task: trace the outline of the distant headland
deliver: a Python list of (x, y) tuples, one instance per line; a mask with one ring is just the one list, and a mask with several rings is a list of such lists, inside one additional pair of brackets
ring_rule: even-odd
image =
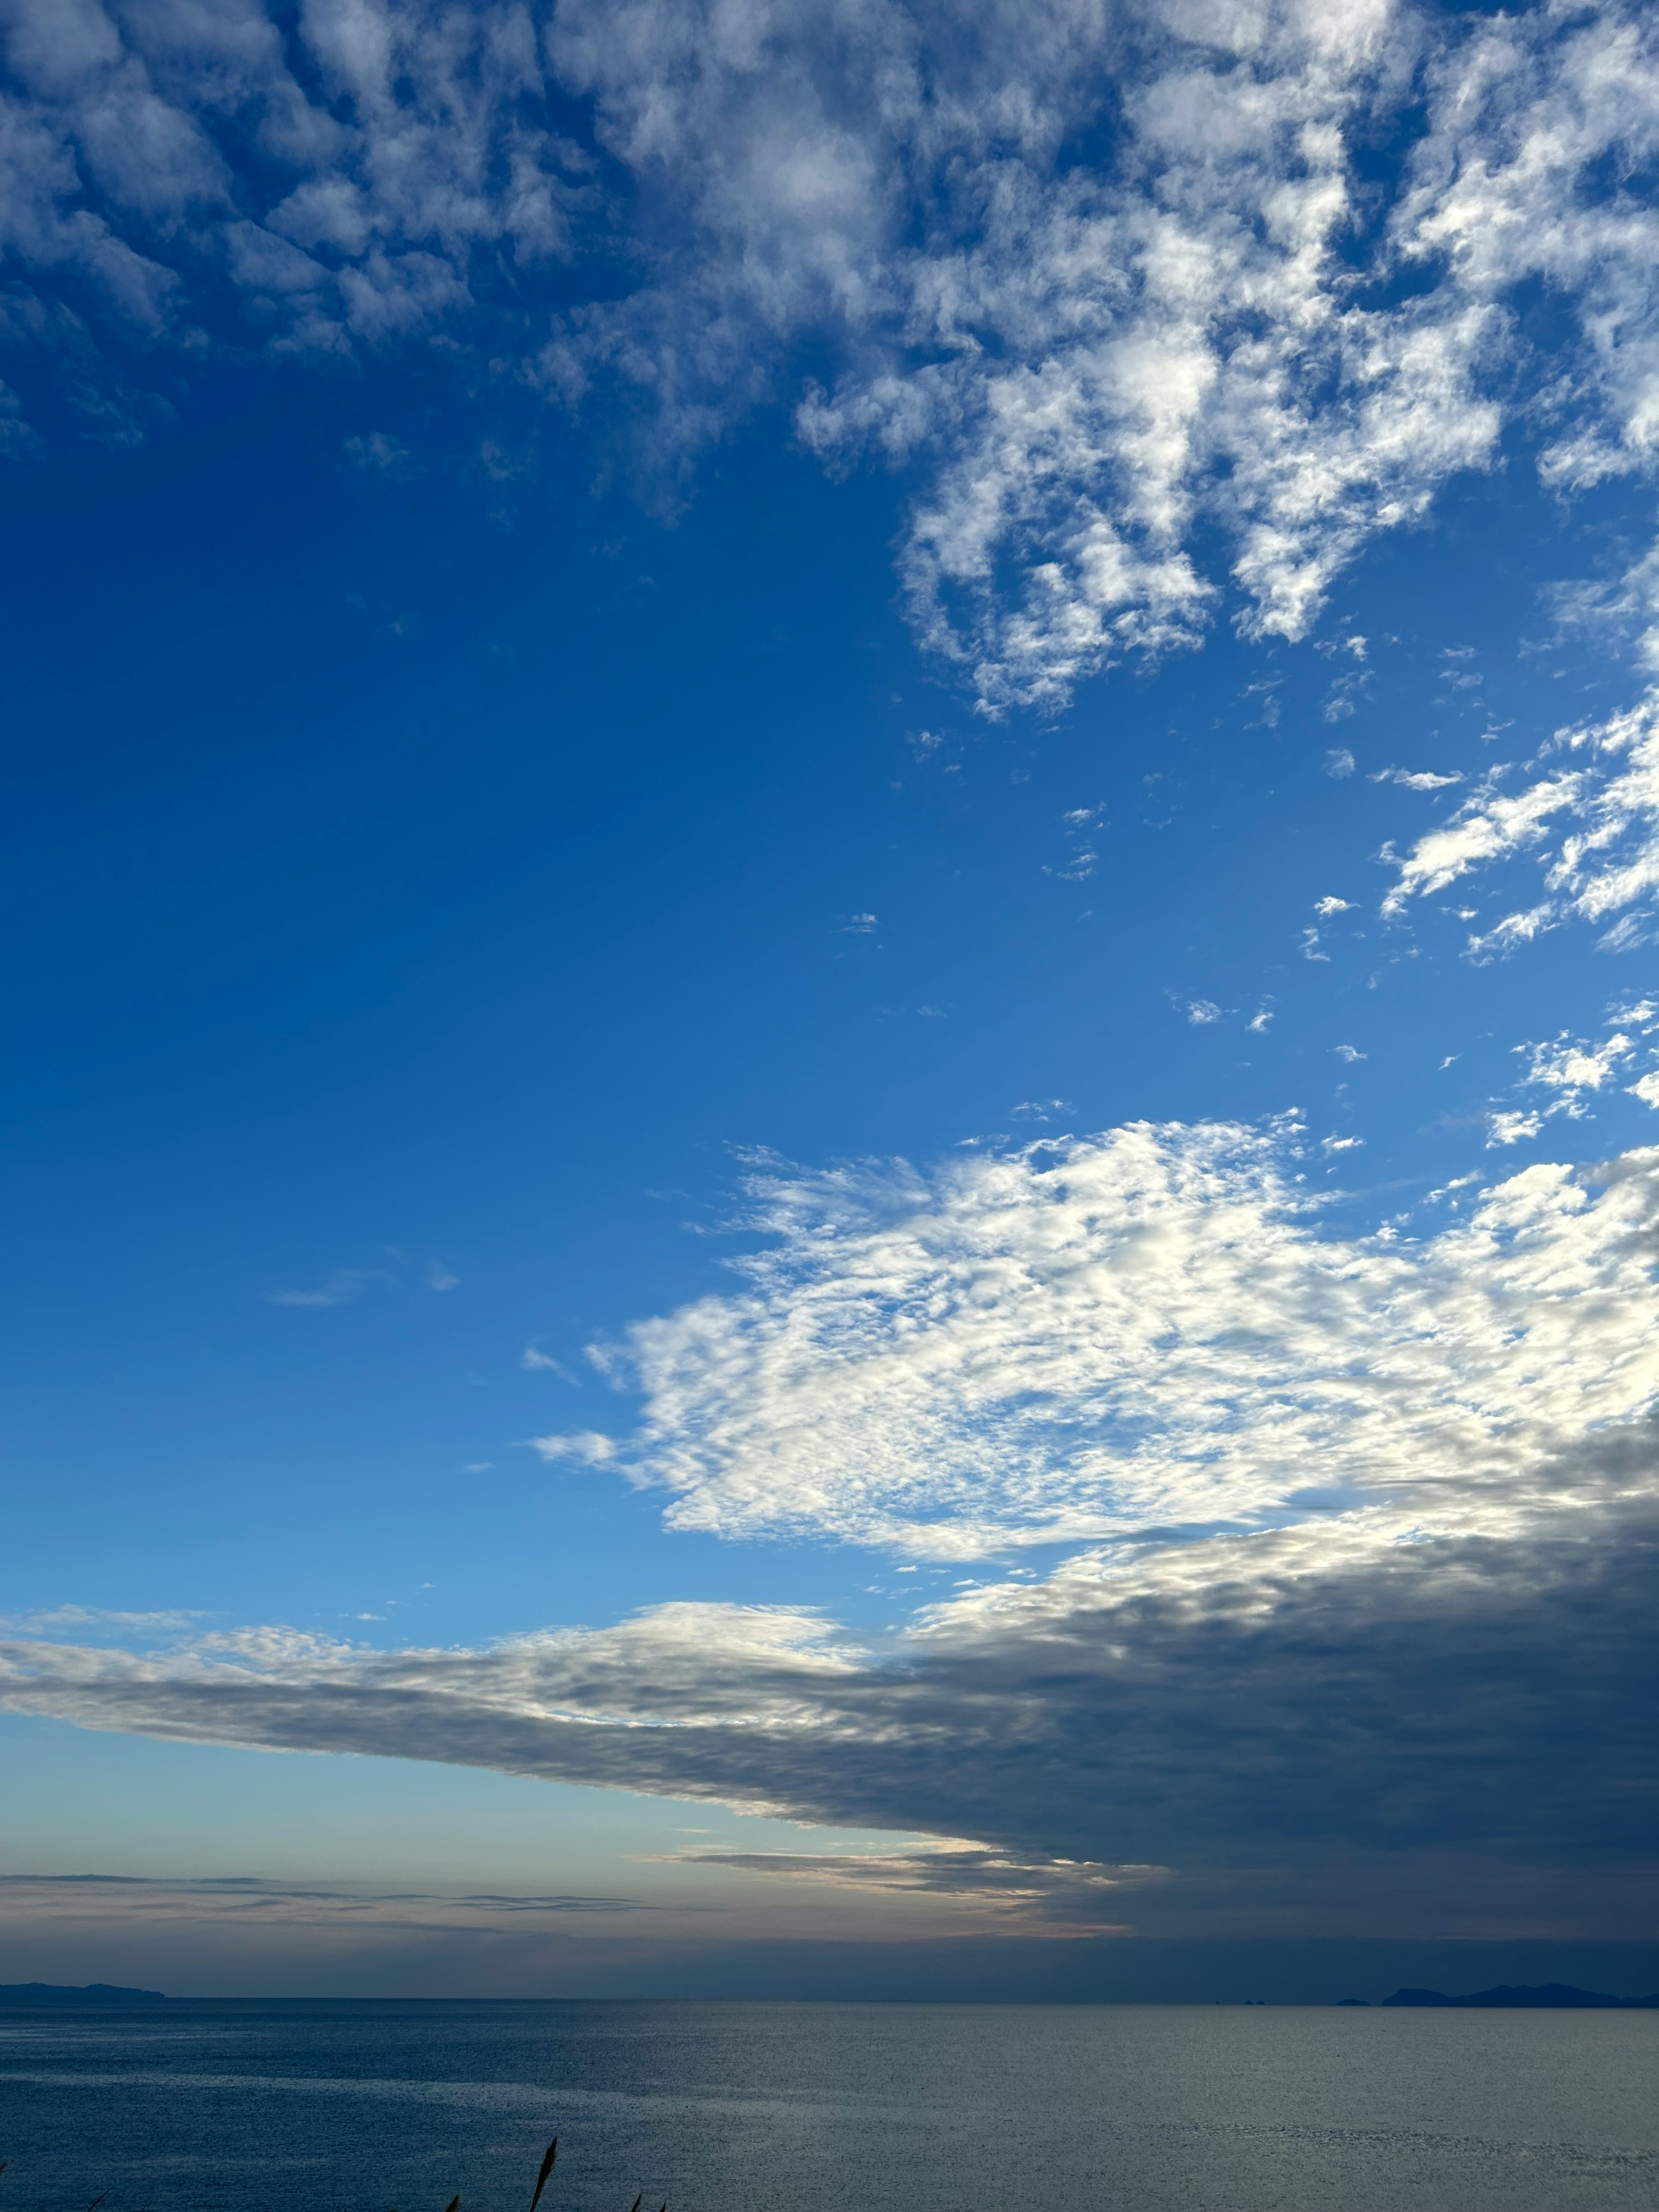
[(17, 1984), (0, 1984), (0, 2005), (83, 2005), (128, 2007), (155, 2005), (165, 2002), (163, 1992), (98, 1983), (82, 1986), (56, 1985), (33, 1982)]
[(1638, 1997), (1624, 1997), (1584, 1990), (1565, 1984), (1548, 1984), (1534, 1986), (1500, 1985), (1476, 1993), (1452, 1996), (1431, 1990), (1402, 1988), (1382, 2001), (1384, 2005), (1396, 2007), (1465, 2008), (1553, 2009), (1578, 2008), (1615, 2009), (1659, 2008), (1659, 1993)]

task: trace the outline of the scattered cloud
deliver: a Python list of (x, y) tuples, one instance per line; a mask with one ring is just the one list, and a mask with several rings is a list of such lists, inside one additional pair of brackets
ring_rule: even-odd
[[(1544, 1121), (1561, 1115), (1576, 1121), (1589, 1114), (1586, 1094), (1595, 1095), (1628, 1074), (1639, 1058), (1659, 1060), (1659, 1048), (1645, 1047), (1622, 1028), (1599, 1042), (1562, 1031), (1552, 1041), (1517, 1045), (1514, 1051), (1530, 1054), (1522, 1087), (1540, 1087), (1556, 1094), (1548, 1108), (1495, 1115), (1492, 1122), (1521, 1135), (1535, 1135)], [(1650, 1003), (1628, 1002), (1620, 1010), (1640, 1037), (1651, 1035), (1656, 1024), (1647, 1019), (1656, 1011)], [(1651, 1070), (1623, 1088), (1649, 1104), (1659, 1086)], [(1493, 1142), (1514, 1141), (1508, 1134), (1493, 1136)]]
[(1465, 781), (1460, 773), (1437, 773), (1430, 771), (1408, 771), (1393, 766), (1370, 775), (1369, 781), (1376, 783), (1389, 783), (1417, 792), (1428, 793), (1452, 787)]
[(1534, 1110), (1504, 1109), (1488, 1115), (1487, 1149), (1508, 1146), (1539, 1135), (1544, 1125), (1544, 1115)]
[(1355, 757), (1346, 747), (1328, 750), (1325, 756), (1325, 774), (1339, 781), (1354, 774), (1356, 767)]
[(1424, 836), (1404, 858), (1384, 848), (1398, 875), (1382, 908), (1385, 915), (1400, 919), (1413, 900), (1442, 890), (1467, 875), (1528, 855), (1542, 871), (1540, 891), (1468, 942), (1476, 960), (1504, 955), (1573, 919), (1601, 925), (1623, 916), (1600, 940), (1602, 949), (1620, 951), (1642, 940), (1640, 902), (1659, 890), (1659, 693), (1650, 692), (1638, 704), (1601, 723), (1574, 726), (1554, 736), (1523, 771), (1531, 780), (1510, 794), (1499, 788), (1510, 769), (1495, 768), (1444, 823)]
[(1554, 1041), (1516, 1048), (1531, 1052), (1531, 1061), (1524, 1083), (1548, 1086), (1576, 1100), (1583, 1091), (1597, 1091), (1614, 1078), (1620, 1063), (1629, 1059), (1633, 1048), (1630, 1037), (1618, 1032), (1599, 1045), (1563, 1031)]
[(1206, 1000), (1194, 1000), (1186, 1003), (1185, 1010), (1188, 1021), (1191, 1025), (1202, 1026), (1213, 1024), (1222, 1019), (1222, 1010), (1215, 1002)]
[(424, 472), (422, 465), (407, 447), (385, 432), (376, 431), (364, 435), (347, 438), (343, 448), (352, 466), (363, 473), (396, 483), (410, 483)]
[(615, 1439), (597, 1431), (587, 1431), (562, 1434), (552, 1434), (526, 1439), (526, 1447), (534, 1449), (544, 1462), (551, 1463), (569, 1460), (594, 1468), (609, 1463), (617, 1456), (617, 1448)]
[[(1285, 4), (1194, 16), (1170, 0), (1143, 0), (1106, 18), (1065, 0), (936, 20), (897, 0), (870, 0), (854, 22), (823, 8), (731, 15), (673, 0), (571, 0), (544, 12), (489, 0), (455, 18), (390, 0), (371, 19), (249, 4), (205, 16), (23, 0), (11, 15), (4, 244), (33, 345), (79, 343), (102, 364), (112, 415), (143, 430), (131, 384), (159, 360), (263, 348), (330, 366), (445, 341), (459, 364), (484, 348), (507, 385), (623, 435), (660, 485), (757, 404), (793, 399), (799, 439), (835, 471), (867, 454), (915, 472), (898, 563), (912, 622), (991, 711), (1059, 706), (1079, 679), (1117, 659), (1191, 645), (1231, 597), (1246, 632), (1293, 640), (1309, 634), (1335, 576), (1371, 537), (1419, 518), (1449, 477), (1492, 465), (1507, 416), (1538, 440), (1542, 477), (1564, 495), (1650, 467), (1658, 326), (1650, 287), (1658, 220), (1639, 185), (1653, 142), (1654, 30), (1634, 4), (1452, 19), (1384, 1), (1333, 14)], [(394, 480), (423, 465), (388, 430), (349, 441), (352, 465)], [(1648, 596), (1638, 567), (1612, 596), (1618, 618), (1641, 629)], [(492, 478), (518, 471), (492, 422), (477, 441)], [(1522, 330), (1520, 305), (1540, 286), (1565, 312)], [(810, 333), (820, 379), (791, 387), (790, 358)], [(14, 447), (37, 436), (15, 407), (0, 418)]]
[(1315, 902), (1315, 912), (1322, 918), (1330, 918), (1340, 913), (1353, 910), (1353, 902), (1328, 894)]

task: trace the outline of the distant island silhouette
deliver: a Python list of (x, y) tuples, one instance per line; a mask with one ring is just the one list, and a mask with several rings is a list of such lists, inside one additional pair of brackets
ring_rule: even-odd
[(130, 2007), (158, 2004), (165, 2002), (163, 1992), (99, 1983), (82, 1986), (58, 1985), (33, 1982), (17, 1984), (0, 1984), (0, 2004), (25, 2005), (61, 2005), (84, 2004)]
[(1566, 2009), (1571, 2008), (1624, 2009), (1659, 2008), (1659, 1993), (1638, 1997), (1621, 1997), (1553, 1983), (1537, 1986), (1500, 1985), (1476, 1993), (1452, 1996), (1432, 1990), (1403, 1988), (1381, 2001), (1385, 2006), (1405, 2007)]

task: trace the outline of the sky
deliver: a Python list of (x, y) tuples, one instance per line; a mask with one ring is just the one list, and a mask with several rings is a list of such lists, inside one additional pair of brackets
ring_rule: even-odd
[(5, 1543), (0, 1547), (0, 1980), (128, 1981), (183, 1994), (1331, 1996), (1528, 1978), (1659, 1987), (1653, 1740), (1659, 1191), (1659, 31), (1639, 7), (850, 0), (5, 0), (0, 100), (0, 483), (7, 788)]

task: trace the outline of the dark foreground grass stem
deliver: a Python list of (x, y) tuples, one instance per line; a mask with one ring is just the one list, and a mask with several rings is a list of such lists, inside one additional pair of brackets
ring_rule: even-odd
[(530, 2212), (535, 2212), (555, 2165), (558, 2140), (556, 2136), (550, 2144), (542, 2161), (533, 2191)]

